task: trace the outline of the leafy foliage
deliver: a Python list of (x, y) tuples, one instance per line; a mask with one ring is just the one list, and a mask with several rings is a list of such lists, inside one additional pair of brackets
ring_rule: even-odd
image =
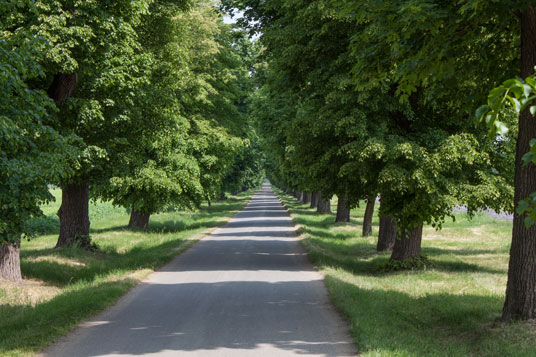
[[(509, 133), (508, 110), (509, 106), (517, 115), (528, 108), (533, 117), (536, 113), (536, 106), (532, 104), (536, 98), (536, 81), (533, 75), (524, 80), (520, 79), (511, 79), (507, 80), (500, 85), (491, 90), (488, 96), (487, 104), (480, 107), (476, 110), (475, 115), (476, 119), (484, 123), (489, 127), (489, 136), (505, 136)], [(527, 229), (536, 223), (536, 191), (518, 203), (517, 214), (526, 214), (525, 219), (525, 224)], [(532, 164), (536, 164), (536, 137), (530, 141), (530, 149), (522, 158), (524, 165)], [(501, 113), (504, 118), (501, 118)]]
[(0, 245), (7, 242), (17, 244), (22, 233), (29, 236), (33, 233), (28, 224), (30, 217), (41, 215), (39, 204), (53, 199), (48, 190), (48, 184), (67, 177), (71, 171), (68, 166), (68, 159), (77, 154), (72, 146), (74, 138), (61, 136), (50, 126), (54, 121), (54, 105), (44, 91), (32, 88), (29, 83), (44, 76), (44, 70), (39, 62), (44, 56), (43, 50), (48, 48), (42, 38), (35, 38), (28, 29), (20, 26), (19, 17), (22, 12), (34, 12), (38, 10), (35, 4), (23, 2), (7, 2), (0, 5), (0, 79), (0, 90), (3, 94), (0, 100)]

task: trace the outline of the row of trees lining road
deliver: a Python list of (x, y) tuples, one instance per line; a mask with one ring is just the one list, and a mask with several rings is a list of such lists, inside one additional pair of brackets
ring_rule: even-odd
[(74, 244), (90, 249), (90, 244), (89, 199), (105, 199), (131, 210), (130, 227), (147, 230), (150, 215), (170, 208), (196, 208), (204, 201), (221, 198), (225, 191), (236, 192), (260, 185), (263, 179), (263, 157), (250, 118), (251, 71), (256, 49), (244, 32), (224, 23), (216, 3), (195, 0), (87, 1), (54, 0), (45, 3), (21, 1), (0, 4), (0, 85), (3, 95), (0, 101), (0, 277), (17, 281), (21, 279), (19, 256), (21, 239), (33, 236), (28, 220), (41, 214), (39, 206), (53, 199), (49, 191), (49, 185), (58, 185), (62, 191), (58, 248)]
[[(325, 199), (336, 195), (339, 199), (337, 219), (345, 220), (348, 209), (365, 199), (369, 202), (380, 196), (380, 239), (378, 249), (390, 249), (393, 231), (399, 238), (394, 243), (391, 261), (423, 262), (420, 251), (423, 224), (431, 224), (439, 229), (457, 206), (465, 206), (470, 214), (482, 208), (515, 213), (507, 291), (503, 312), (503, 320), (536, 318), (536, 226), (525, 225), (526, 212), (531, 212), (529, 201), (514, 211), (520, 201), (536, 191), (534, 163), (521, 159), (530, 149), (530, 140), (536, 137), (536, 122), (528, 107), (518, 116), (515, 110), (502, 111), (501, 121), (493, 121), (495, 135), (489, 136), (486, 128), (473, 120), (475, 110), (485, 102), (490, 89), (519, 74), (524, 78), (533, 74), (536, 63), (536, 16), (532, 2), (510, 0), (497, 2), (474, 0), (461, 2), (403, 1), (294, 0), (290, 1), (227, 0), (223, 3), (228, 10), (239, 9), (244, 13), (240, 24), (259, 36), (264, 62), (257, 74), (261, 85), (254, 101), (255, 114), (267, 159), (267, 170), (271, 182), (307, 201), (310, 193)], [(525, 104), (534, 99), (526, 90), (525, 95)]]

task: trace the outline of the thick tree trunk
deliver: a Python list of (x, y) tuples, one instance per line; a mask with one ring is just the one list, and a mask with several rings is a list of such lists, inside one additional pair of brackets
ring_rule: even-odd
[(381, 217), (380, 218), (379, 233), (378, 237), (377, 250), (378, 252), (387, 251), (392, 251), (397, 237), (396, 219), (389, 216)]
[(59, 73), (54, 76), (53, 81), (47, 91), (48, 96), (58, 103), (70, 97), (75, 89), (77, 84), (78, 78), (76, 73), (70, 74)]
[(139, 229), (145, 231), (147, 231), (150, 217), (150, 214), (143, 213), (132, 209), (130, 218), (128, 226), (130, 228)]
[(304, 200), (304, 194), (306, 194), (302, 191), (300, 191), (299, 196), (299, 201), (303, 202)]
[(335, 223), (343, 222), (346, 223), (350, 222), (350, 210), (348, 207), (348, 200), (346, 195), (341, 196), (343, 197), (339, 196), (338, 199), (336, 217)]
[(305, 192), (303, 198), (303, 203), (306, 204), (311, 202), (311, 193), (307, 192)]
[(22, 279), (20, 265), (20, 241), (15, 243), (5, 243), (0, 246), (0, 278), (16, 282), (20, 282)]
[(316, 208), (318, 203), (318, 197), (319, 193), (317, 192), (313, 192), (312, 191), (311, 196), (310, 208)]
[(372, 222), (376, 197), (372, 197), (367, 200), (363, 222), (362, 232), (362, 236), (371, 236), (372, 234)]
[[(527, 230), (524, 224), (525, 215), (514, 213), (513, 228), (505, 302), (503, 308), (502, 318), (506, 321), (513, 319), (531, 319), (536, 318), (536, 224)], [(535, 164), (524, 165), (521, 160), (524, 154), (529, 151), (530, 140), (536, 137), (536, 120), (527, 108), (520, 115), (515, 164), (514, 193), (514, 203), (517, 211), (518, 202), (536, 191), (536, 168)], [(532, 5), (527, 5), (527, 9), (520, 15), (521, 31), (521, 77), (525, 78), (533, 74), (536, 63), (536, 14)]]
[(60, 232), (56, 247), (56, 248), (72, 244), (77, 236), (89, 236), (90, 223), (89, 216), (89, 184), (74, 184), (72, 185), (68, 185), (62, 188), (62, 202), (59, 210), (57, 214), (60, 219)]
[(330, 201), (328, 198), (327, 200), (323, 198), (321, 192), (319, 192), (318, 195), (317, 209), (317, 213), (321, 213), (322, 214), (327, 213), (331, 213), (331, 210)]
[(400, 261), (408, 259), (419, 258), (421, 257), (422, 226), (422, 225), (416, 227), (404, 230), (405, 231), (399, 231), (399, 239), (396, 239), (393, 250), (390, 260), (396, 260)]

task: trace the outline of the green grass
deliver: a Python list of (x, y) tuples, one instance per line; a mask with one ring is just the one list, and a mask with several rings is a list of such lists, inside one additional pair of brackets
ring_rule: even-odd
[(390, 273), (381, 272), (378, 267), (389, 260), (389, 253), (378, 254), (375, 249), (378, 231), (378, 216), (374, 216), (373, 237), (361, 238), (361, 227), (365, 204), (351, 212), (352, 222), (348, 225), (334, 225), (335, 215), (319, 215), (293, 198), (277, 190), (278, 195), (289, 209), (295, 222), (300, 225), (298, 231), (312, 261), (325, 275), (326, 284), (333, 302), (338, 310), (348, 321), (352, 336), (361, 355), (369, 356), (536, 356), (536, 325), (528, 322), (504, 324), (499, 321), (504, 298), (511, 231), (511, 221), (493, 218), (480, 213), (470, 221), (464, 213), (456, 214), (456, 222), (447, 222), (441, 231), (436, 231), (431, 227), (424, 227), (423, 254), (428, 256), (436, 267), (430, 270)]
[[(35, 220), (32, 225), (44, 234), (30, 241), (23, 241), (21, 251), (21, 267), (24, 280), (23, 284), (13, 284), (3, 281), (0, 291), (0, 356), (30, 355), (44, 348), (60, 336), (73, 329), (78, 323), (110, 306), (135, 285), (156, 269), (166, 263), (199, 239), (210, 229), (222, 225), (236, 212), (244, 207), (252, 192), (246, 192), (225, 201), (214, 202), (211, 207), (203, 205), (199, 211), (169, 212), (152, 216), (148, 233), (132, 231), (126, 228), (130, 217), (125, 210), (104, 202), (97, 202), (90, 205), (91, 237), (99, 246), (98, 252), (89, 252), (76, 248), (54, 249), (59, 229), (59, 223), (55, 214), (60, 206), (58, 201), (42, 207), (46, 217)], [(60, 198), (60, 190), (53, 190), (54, 195)]]

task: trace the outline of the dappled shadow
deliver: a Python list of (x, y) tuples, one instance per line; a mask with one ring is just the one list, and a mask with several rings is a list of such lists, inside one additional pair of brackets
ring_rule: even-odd
[(322, 313), (327, 300), (320, 280), (270, 282), (260, 281), (220, 281), (212, 283), (199, 282), (166, 284), (152, 283), (142, 283), (135, 290), (136, 299), (120, 303), (121, 309), (119, 313), (105, 313), (91, 320), (56, 346), (44, 351), (45, 355), (58, 355), (95, 356), (113, 354), (146, 355), (161, 352), (176, 354), (187, 352), (199, 354), (233, 355), (234, 350), (248, 351), (252, 355), (264, 353), (275, 356), (289, 353), (325, 356), (350, 356), (355, 354), (352, 344), (340, 338), (342, 327)]
[[(282, 198), (283, 204), (291, 209), (296, 214), (302, 216), (315, 217), (310, 219), (306, 217), (296, 217), (295, 222), (299, 224), (305, 224), (320, 228), (330, 229), (335, 223), (336, 216), (335, 215), (336, 212), (320, 214), (314, 209), (309, 207), (309, 204), (304, 204), (292, 197), (287, 195), (287, 196)], [(350, 222), (355, 225), (362, 226), (363, 222), (363, 217), (351, 217)], [(372, 227), (379, 227), (379, 223), (377, 219), (372, 222)], [(321, 221), (317, 217), (324, 217)]]
[(449, 249), (433, 247), (424, 247), (423, 249), (427, 254), (436, 256), (441, 255), (469, 256), (474, 255), (497, 254), (499, 250), (485, 249), (474, 249), (470, 248), (460, 249)]
[(226, 240), (227, 236), (212, 235), (197, 243), (194, 247), (184, 254), (175, 262), (162, 268), (162, 271), (172, 272), (177, 271), (248, 271), (252, 272), (265, 271), (289, 272), (294, 271), (314, 271), (312, 265), (307, 264), (306, 252), (294, 241), (284, 237), (278, 238), (267, 236), (253, 236), (261, 239), (238, 239)]
[[(415, 297), (394, 290), (372, 289), (364, 289), (329, 275), (326, 279), (329, 289), (342, 298), (338, 302), (339, 307), (350, 322), (352, 333), (361, 353), (408, 355), (417, 356), (442, 355), (473, 355), (477, 350), (479, 355), (489, 355), (498, 353), (496, 344), (490, 343), (487, 350), (482, 350), (483, 339), (493, 339), (493, 326), (487, 323), (500, 316), (502, 297), (498, 296), (442, 294), (428, 294), (422, 297)], [(516, 354), (516, 344), (509, 346), (500, 346)], [(524, 355), (520, 349), (517, 353)]]
[[(24, 277), (37, 279), (57, 285), (63, 286), (80, 281), (93, 281), (97, 275), (105, 275), (117, 270), (134, 270), (146, 268), (154, 269), (172, 259), (174, 254), (187, 239), (180, 237), (152, 247), (134, 247), (122, 253), (110, 252), (100, 252), (92, 253), (79, 248), (72, 247), (56, 250), (44, 249), (41, 254), (37, 251), (25, 252), (21, 253), (21, 269)], [(63, 262), (54, 258), (68, 258), (70, 261)]]
[[(338, 247), (336, 240), (331, 241), (313, 242), (311, 238), (305, 238), (311, 242), (306, 245), (309, 256), (314, 263), (322, 266), (326, 266), (343, 269), (357, 275), (373, 275), (380, 276), (385, 275), (398, 274), (393, 272), (385, 272), (382, 268), (385, 263), (387, 263), (390, 257), (390, 252), (378, 253), (375, 245), (364, 241), (360, 242), (359, 241), (353, 242), (350, 246)], [(431, 261), (434, 265), (433, 270), (449, 272), (480, 272), (494, 274), (504, 274), (506, 270), (491, 268), (461, 261), (435, 260), (433, 254), (429, 254), (429, 248), (423, 248), (422, 253), (428, 256)], [(416, 270), (417, 273), (422, 270)]]
[[(73, 326), (114, 302), (130, 288), (136, 284), (137, 280), (125, 278), (119, 281), (95, 283), (85, 288), (74, 288), (59, 295), (46, 302), (40, 303), (34, 306), (30, 305), (16, 305), (4, 304), (0, 305), (0, 355), (19, 355), (21, 350), (34, 349), (40, 349), (46, 346), (47, 341), (53, 340), (65, 333), (65, 328)], [(17, 336), (13, 336), (13, 326), (33, 326), (34, 328), (17, 329)]]
[(475, 264), (463, 262), (464, 261), (450, 261), (440, 260), (442, 261), (433, 260), (432, 256), (432, 262), (434, 265), (434, 270), (444, 271), (449, 272), (480, 272), (494, 274), (506, 274), (507, 271), (504, 269), (496, 269), (490, 268)]
[[(247, 210), (223, 228), (215, 231), (137, 287), (111, 310), (92, 319), (67, 338), (44, 352), (49, 355), (63, 355), (90, 356), (114, 354), (146, 355), (156, 353), (233, 355), (239, 353), (272, 355), (299, 354), (326, 356), (348, 356), (357, 354), (346, 332), (346, 326), (331, 309), (321, 276), (308, 261), (303, 248), (297, 241), (288, 213), (267, 217), (263, 211)], [(269, 190), (262, 190), (259, 198), (266, 200)], [(136, 255), (131, 251), (129, 257)]]
[[(111, 252), (100, 252), (97, 260), (96, 254), (73, 248), (60, 249), (23, 250), (21, 265), (24, 276), (41, 280), (58, 285), (65, 285), (83, 280), (90, 281), (100, 274), (107, 274), (116, 269), (133, 270), (147, 268), (153, 269), (170, 260), (176, 251), (186, 239), (179, 237), (151, 247), (133, 247), (121, 253)], [(289, 241), (288, 237), (294, 236), (292, 220), (288, 219), (288, 212), (284, 209), (266, 220), (262, 219), (266, 216), (265, 212), (256, 211), (252, 212), (247, 209), (243, 212), (238, 213), (235, 217), (244, 219), (230, 222), (225, 226), (225, 230), (214, 232), (212, 236), (220, 239), (229, 238), (239, 238), (229, 242), (222, 240), (207, 239), (197, 243), (196, 248), (207, 249), (214, 253), (211, 261), (207, 265), (207, 271), (213, 268), (215, 262), (234, 262), (229, 257), (237, 256), (236, 252), (241, 250), (243, 256), (248, 254), (247, 264), (259, 263), (259, 269), (273, 270), (278, 269), (277, 264), (283, 264), (282, 269), (285, 267), (283, 259), (275, 259), (273, 264), (268, 264), (270, 254), (282, 257), (286, 254), (294, 259), (303, 255), (303, 251), (293, 251), (290, 247), (296, 243)], [(212, 216), (204, 211), (195, 214), (188, 223), (178, 221), (150, 222), (150, 231), (160, 232), (164, 231), (173, 232), (195, 230), (201, 228), (211, 228), (221, 225), (221, 219), (209, 221), (198, 221), (204, 218), (208, 218)], [(109, 231), (128, 230), (123, 226), (97, 230), (92, 233), (101, 233)], [(247, 238), (271, 237), (271, 239), (252, 243)], [(72, 262), (60, 262), (55, 257), (72, 258)], [(248, 231), (240, 232), (231, 232), (226, 229), (243, 228)], [(234, 267), (228, 266), (230, 270), (244, 268), (239, 266)], [(142, 256), (152, 256), (154, 259), (143, 259)], [(256, 202), (253, 198), (248, 207)], [(277, 217), (287, 217), (287, 219), (277, 219)], [(278, 241), (278, 237), (287, 239)], [(258, 230), (260, 226), (267, 229)], [(200, 264), (205, 261), (200, 258)], [(277, 229), (270, 229), (273, 225)], [(287, 227), (282, 229), (276, 227)]]
[(160, 221), (150, 222), (148, 232), (151, 233), (172, 233), (198, 229), (203, 228), (212, 228), (220, 226), (225, 219), (225, 217), (216, 220), (202, 221), (198, 221), (194, 220), (191, 222), (187, 223), (177, 220), (169, 220), (162, 222)]
[[(321, 219), (296, 216), (293, 221), (302, 225), (298, 233), (307, 233), (311, 236), (305, 240), (311, 260), (317, 264), (343, 269), (354, 274), (383, 276), (397, 273), (386, 272), (381, 268), (389, 259), (391, 253), (377, 253), (375, 244), (371, 244), (366, 241), (352, 241), (349, 245), (339, 246), (337, 241), (359, 237), (362, 235), (355, 231), (338, 231), (330, 225), (336, 219), (332, 215)], [(422, 247), (422, 254), (428, 256), (434, 265), (433, 269), (438, 271), (453, 272), (480, 272), (492, 274), (505, 274), (506, 270), (492, 268), (462, 261), (442, 260), (433, 259), (442, 255), (465, 256), (487, 254), (497, 254), (497, 250), (485, 249), (449, 249), (433, 247)], [(283, 202), (289, 206), (295, 214), (302, 215), (313, 210), (307, 208), (303, 209), (301, 203), (291, 198), (283, 198)], [(352, 219), (352, 223), (361, 224), (360, 220)], [(377, 221), (373, 225), (378, 226)], [(323, 239), (317, 241), (315, 238)]]

